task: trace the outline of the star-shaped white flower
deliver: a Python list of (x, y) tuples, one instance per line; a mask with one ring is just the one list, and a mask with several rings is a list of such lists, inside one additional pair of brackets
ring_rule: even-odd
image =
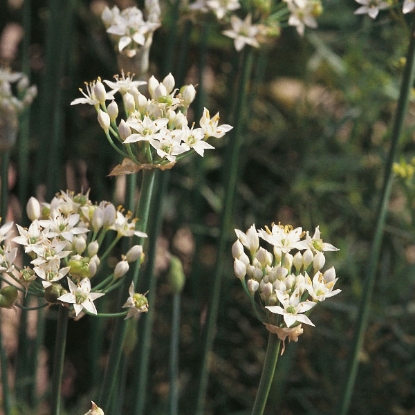
[(316, 305), (317, 303), (309, 301), (304, 302), (300, 302), (300, 297), (299, 290), (297, 287), (292, 294), (288, 296), (280, 291), (276, 291), (277, 296), (282, 306), (266, 306), (266, 308), (273, 313), (282, 315), (285, 323), (287, 327), (290, 327), (297, 322), (308, 324), (314, 326), (314, 325), (311, 321), (304, 313), (308, 311)]
[(215, 13), (216, 17), (220, 20), (230, 11), (236, 10), (240, 8), (240, 4), (238, 0), (207, 0), (206, 5)]
[(306, 0), (284, 0), (287, 2), (287, 6), (291, 14), (288, 21), (288, 25), (296, 27), (297, 32), (302, 36), (304, 32), (306, 26), (315, 29), (318, 25), (314, 15), (314, 9), (315, 5), (314, 1)]
[(247, 44), (254, 47), (258, 47), (260, 46), (256, 38), (256, 37), (259, 32), (259, 25), (252, 25), (251, 20), (252, 22), (251, 14), (248, 14), (244, 20), (242, 20), (238, 17), (234, 15), (231, 16), (231, 20), (232, 30), (227, 30), (223, 31), (224, 35), (234, 39), (235, 50), (240, 51)]
[(357, 2), (362, 5), (362, 6), (355, 11), (354, 14), (367, 14), (373, 19), (374, 19), (378, 16), (379, 11), (390, 7), (390, 6), (386, 1), (380, 0), (356, 0), (356, 2)]
[(75, 285), (70, 278), (67, 278), (70, 292), (59, 297), (58, 300), (65, 303), (73, 304), (76, 317), (84, 310), (92, 314), (97, 314), (97, 311), (93, 301), (105, 295), (104, 293), (91, 293), (91, 284), (89, 278), (82, 279), (78, 285)]
[(222, 137), (229, 131), (233, 128), (231, 125), (225, 124), (218, 126), (219, 120), (219, 113), (218, 113), (210, 119), (210, 114), (208, 109), (204, 108), (203, 114), (201, 118), (199, 123), (205, 135), (205, 138), (213, 137), (218, 138)]
[(141, 120), (133, 121), (127, 120), (127, 125), (133, 130), (137, 131), (137, 134), (132, 134), (124, 140), (124, 144), (137, 142), (138, 141), (145, 141), (158, 140), (162, 139), (165, 132), (165, 128), (169, 121), (167, 118), (159, 118), (153, 121), (146, 115), (142, 121)]
[(273, 224), (271, 232), (267, 227), (265, 230), (262, 229), (258, 231), (258, 235), (263, 239), (268, 242), (275, 247), (279, 249), (284, 253), (288, 253), (292, 249), (302, 250), (308, 247), (305, 241), (301, 241), (302, 232), (302, 228), (300, 227), (293, 229), (289, 226), (282, 226)]
[(320, 233), (319, 226), (317, 226), (314, 233), (313, 237), (310, 237), (308, 232), (308, 230), (306, 234), (305, 241), (307, 244), (309, 249), (314, 253), (325, 251), (338, 251), (339, 249), (335, 247), (331, 244), (323, 242), (323, 241), (320, 236)]

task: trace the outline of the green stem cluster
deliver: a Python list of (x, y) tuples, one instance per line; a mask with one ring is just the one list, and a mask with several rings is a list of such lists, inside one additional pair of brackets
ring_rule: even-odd
[(376, 217), (376, 225), (367, 270), (365, 284), (363, 294), (360, 300), (358, 315), (358, 319), (355, 326), (355, 331), (352, 345), (352, 349), (347, 366), (347, 373), (338, 406), (335, 413), (341, 415), (345, 415), (348, 410), (357, 374), (359, 354), (363, 344), (364, 336), (368, 324), (370, 307), (372, 295), (374, 289), (375, 277), (378, 272), (378, 266), (380, 255), (382, 239), (388, 205), (392, 187), (393, 177), (393, 164), (396, 159), (397, 153), (409, 100), (415, 75), (415, 22), (414, 20), (410, 37), (410, 41), (407, 52), (405, 68), (393, 127), (391, 137), (391, 145), (385, 167), (383, 185)]

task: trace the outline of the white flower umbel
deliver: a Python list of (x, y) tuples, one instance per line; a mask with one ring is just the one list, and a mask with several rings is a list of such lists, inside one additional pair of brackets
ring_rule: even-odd
[(357, 14), (368, 14), (372, 19), (376, 18), (380, 10), (388, 9), (391, 5), (387, 2), (382, 0), (356, 0), (356, 2), (362, 5), (362, 6), (357, 9), (354, 13)]
[[(176, 161), (194, 152), (204, 157), (204, 151), (215, 148), (207, 140), (211, 137), (220, 138), (233, 128), (228, 124), (219, 125), (219, 113), (211, 118), (206, 107), (199, 122), (200, 127), (196, 127), (194, 122), (190, 127), (187, 117), (187, 113), (190, 103), (194, 100), (196, 89), (191, 85), (186, 85), (176, 89), (174, 75), (169, 74), (160, 82), (154, 76), (150, 77), (148, 84), (148, 92), (149, 98), (138, 90), (142, 83), (134, 80), (131, 75), (121, 77), (116, 77), (116, 82), (104, 80), (99, 84), (99, 95), (96, 86), (97, 82), (92, 84), (87, 88), (90, 95), (93, 90), (93, 99), (75, 99), (72, 104), (84, 103), (94, 106), (98, 114), (98, 120), (112, 146), (124, 156), (124, 161), (112, 171), (110, 175), (118, 175), (135, 173), (141, 169), (157, 168), (162, 169), (172, 168)], [(122, 101), (124, 108), (124, 117), (119, 107), (112, 106), (109, 114), (110, 107), (105, 106), (104, 98), (107, 93), (101, 89), (105, 85), (122, 96)], [(102, 97), (100, 102), (97, 95)]]
[(97, 311), (93, 301), (103, 296), (105, 293), (97, 293), (91, 292), (91, 283), (89, 278), (82, 279), (78, 285), (75, 285), (70, 278), (67, 279), (70, 292), (59, 297), (58, 300), (64, 303), (74, 304), (73, 305), (76, 317), (84, 310), (92, 314), (97, 314)]
[[(257, 317), (265, 324), (270, 331), (277, 332), (283, 337), (294, 332), (288, 331), (286, 334), (285, 329), (294, 330), (297, 336), (302, 330), (296, 330), (302, 323), (314, 326), (308, 316), (309, 312), (318, 303), (338, 294), (340, 290), (334, 290), (334, 286), (337, 281), (334, 267), (322, 272), (325, 262), (325, 252), (338, 250), (332, 245), (321, 241), (319, 227), (316, 227), (313, 237), (310, 237), (308, 232), (303, 232), (301, 227), (294, 228), (290, 225), (285, 226), (272, 224), (271, 230), (267, 227), (257, 230), (253, 224), (246, 232), (234, 229), (238, 238), (232, 247), (232, 255), (234, 259), (234, 272), (237, 278), (241, 281), (247, 295), (251, 297)], [(272, 246), (273, 253), (269, 252), (265, 247), (261, 246), (261, 242)]]

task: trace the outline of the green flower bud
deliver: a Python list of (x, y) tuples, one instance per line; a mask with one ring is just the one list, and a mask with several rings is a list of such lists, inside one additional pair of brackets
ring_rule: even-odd
[(73, 276), (80, 279), (87, 278), (91, 277), (90, 276), (89, 263), (90, 259), (88, 257), (84, 257), (86, 258), (76, 259), (73, 258), (67, 262), (70, 269), (69, 273)]
[(182, 265), (180, 259), (175, 256), (171, 256), (170, 268), (168, 275), (168, 280), (173, 293), (179, 293), (182, 291), (185, 281), (185, 276)]
[(63, 295), (67, 293), (67, 290), (62, 286), (60, 284), (54, 283), (46, 288), (45, 291), (45, 295), (44, 297), (46, 301), (53, 304), (58, 303), (59, 303), (58, 298)]
[(16, 287), (12, 286), (6, 286), (0, 290), (0, 307), (3, 308), (11, 308), (15, 302), (17, 298), (18, 294), (18, 291)]

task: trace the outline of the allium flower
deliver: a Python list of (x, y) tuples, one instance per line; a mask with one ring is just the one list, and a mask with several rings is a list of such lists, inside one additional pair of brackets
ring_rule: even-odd
[(83, 310), (96, 315), (97, 311), (93, 301), (103, 296), (105, 293), (91, 293), (91, 283), (89, 278), (82, 279), (78, 285), (75, 285), (69, 277), (67, 280), (69, 285), (70, 293), (65, 294), (59, 297), (58, 300), (65, 303), (73, 304), (76, 317)]
[(83, 415), (105, 415), (103, 410), (96, 405), (92, 400), (91, 402), (91, 409), (86, 413)]
[[(234, 273), (241, 282), (245, 291), (251, 298), (257, 317), (265, 324), (270, 332), (278, 334), (279, 338), (284, 341), (287, 337), (295, 341), (302, 332), (301, 323), (314, 326), (307, 314), (319, 302), (338, 294), (341, 290), (334, 290), (334, 286), (337, 281), (334, 267), (322, 272), (325, 262), (325, 252), (338, 250), (333, 245), (322, 243), (318, 226), (312, 238), (299, 227), (294, 229), (291, 225), (277, 225), (273, 224), (271, 230), (267, 227), (258, 231), (253, 224), (246, 233), (236, 229), (237, 240), (232, 246), (232, 255), (234, 259)], [(261, 241), (265, 241), (273, 246), (273, 254), (261, 246)]]
[(12, 228), (14, 223), (12, 222), (7, 222), (0, 227), (0, 243), (8, 239), (13, 235), (13, 231)]
[(102, 19), (107, 28), (107, 33), (113, 36), (117, 43), (120, 52), (125, 52), (127, 56), (132, 57), (136, 55), (137, 49), (145, 44), (147, 39), (160, 25), (157, 21), (157, 16), (153, 15), (151, 21), (145, 21), (142, 12), (136, 7), (130, 7), (120, 11), (116, 5), (111, 9), (106, 7), (102, 15)]
[(206, 4), (211, 11), (213, 11), (217, 18), (219, 20), (223, 19), (228, 12), (236, 10), (240, 8), (240, 4), (238, 0), (206, 0)]
[(235, 50), (239, 51), (242, 50), (245, 44), (255, 47), (259, 47), (259, 44), (256, 38), (259, 32), (259, 26), (252, 24), (252, 19), (251, 14), (248, 14), (244, 20), (242, 20), (238, 17), (234, 15), (231, 16), (231, 20), (232, 30), (227, 30), (223, 31), (224, 35), (234, 39)]
[(291, 14), (287, 24), (296, 27), (298, 33), (302, 36), (304, 32), (306, 26), (314, 29), (318, 26), (317, 22), (315, 18), (321, 13), (321, 3), (317, 0), (285, 0), (287, 4), (289, 10)]
[(412, 12), (415, 8), (415, 0), (405, 0), (403, 4), (403, 8), (402, 9), (404, 14)]
[(218, 125), (219, 119), (219, 113), (218, 113), (210, 119), (210, 114), (208, 109), (204, 108), (203, 114), (200, 120), (200, 126), (205, 134), (205, 138), (212, 137), (220, 138), (224, 136), (226, 132), (230, 131), (233, 127), (227, 124)]
[(126, 302), (122, 307), (129, 309), (127, 315), (125, 319), (132, 317), (138, 316), (144, 312), (148, 312), (148, 301), (144, 294), (135, 293), (134, 287), (134, 283), (132, 282), (129, 288), (129, 297)]
[(355, 11), (355, 14), (368, 14), (372, 19), (376, 18), (380, 10), (382, 10), (390, 7), (389, 3), (385, 1), (381, 0), (356, 0), (356, 2), (357, 2), (362, 5), (362, 6)]

